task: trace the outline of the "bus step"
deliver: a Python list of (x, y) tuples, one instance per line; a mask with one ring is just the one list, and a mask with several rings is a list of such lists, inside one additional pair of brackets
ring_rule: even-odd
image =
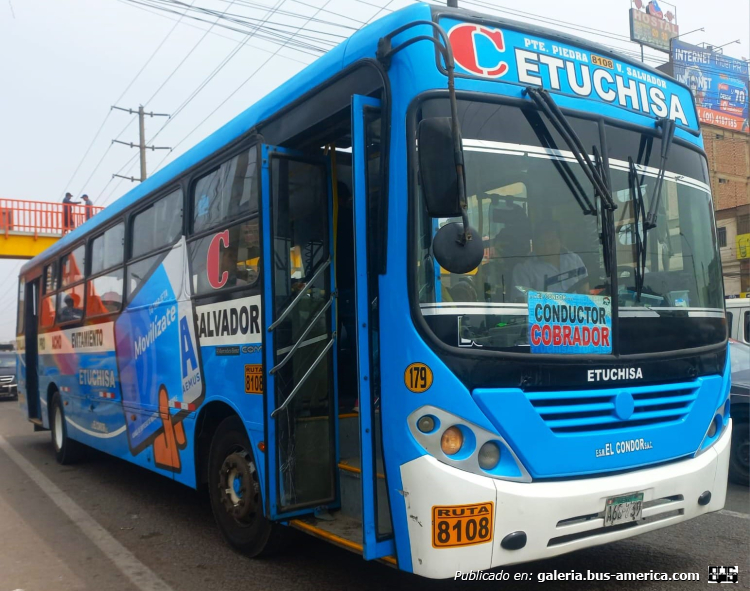
[[(336, 512), (334, 521), (322, 521), (309, 516), (290, 520), (289, 525), (299, 530), (358, 554), (363, 554), (363, 548), (362, 541), (363, 537), (361, 523)], [(395, 567), (397, 563), (395, 556), (386, 556), (377, 560), (388, 565)]]
[(363, 537), (361, 521), (347, 516), (338, 511), (332, 521), (315, 519), (312, 515), (290, 520), (289, 524), (293, 527), (346, 549), (359, 554), (363, 553), (362, 541)]
[[(343, 459), (338, 463), (341, 498), (341, 509), (340, 513), (347, 517), (361, 521), (362, 517), (362, 498), (360, 458)], [(385, 532), (391, 530), (389, 515), (390, 514), (384, 473), (382, 463), (378, 462), (376, 471), (377, 489), (377, 517), (379, 524), (378, 531)]]

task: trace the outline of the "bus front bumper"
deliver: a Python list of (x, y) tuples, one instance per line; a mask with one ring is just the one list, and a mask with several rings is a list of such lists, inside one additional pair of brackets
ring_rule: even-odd
[[(616, 541), (680, 522), (723, 508), (725, 502), (732, 426), (731, 422), (717, 442), (699, 456), (651, 468), (644, 468), (614, 475), (559, 481), (523, 483), (494, 479), (462, 471), (439, 462), (431, 456), (425, 455), (403, 465), (401, 471), (411, 550), (413, 573), (432, 578), (452, 578), (458, 574), (550, 557), (587, 547)], [(492, 502), (494, 523), (492, 538), (484, 543), (461, 546), (437, 547), (433, 518), (434, 507), (475, 506)], [(605, 527), (603, 515), (607, 498), (633, 492), (644, 492), (642, 518), (633, 525)], [(520, 549), (506, 549), (501, 544), (506, 537), (516, 532), (526, 533), (526, 543)], [(705, 491), (710, 492), (710, 501), (702, 506), (698, 500)]]

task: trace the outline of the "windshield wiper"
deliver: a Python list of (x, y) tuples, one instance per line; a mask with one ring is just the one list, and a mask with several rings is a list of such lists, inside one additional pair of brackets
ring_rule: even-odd
[(600, 194), (604, 207), (610, 210), (617, 209), (617, 205), (612, 198), (611, 193), (600, 173), (594, 166), (580, 139), (565, 116), (550, 96), (547, 90), (533, 87), (527, 87), (526, 92), (539, 109), (546, 115), (566, 143), (596, 191)]
[[(565, 183), (581, 209), (584, 215), (597, 215), (596, 207), (592, 204), (577, 177), (571, 169), (568, 162), (563, 159), (552, 158), (552, 163)], [(538, 113), (534, 112), (537, 119), (533, 122), (529, 120), (531, 126), (540, 142), (540, 145), (552, 151), (559, 151), (557, 146), (547, 126)]]
[[(601, 231), (600, 238), (602, 245), (605, 273), (607, 277), (611, 277), (612, 267), (612, 254), (614, 250), (612, 242), (612, 233), (610, 229), (609, 211), (603, 208), (601, 220)], [(593, 149), (594, 155), (594, 163), (599, 174), (609, 189), (611, 186), (609, 176), (607, 172), (608, 167), (605, 166), (604, 159), (595, 145)], [(597, 195), (602, 196), (597, 191)]]
[(659, 208), (667, 161), (675, 130), (675, 123), (673, 119), (663, 118), (657, 122), (657, 126), (662, 126), (661, 160), (654, 191), (654, 197), (651, 202), (648, 213), (644, 220), (644, 229), (646, 232), (651, 229), (656, 227)]
[(645, 231), (641, 237), (640, 224), (643, 220), (645, 228), (645, 208), (644, 199), (636, 167), (632, 157), (628, 157), (629, 169), (628, 181), (633, 212), (636, 253), (635, 262), (635, 277), (636, 301), (640, 302), (644, 283), (647, 249), (647, 231)]

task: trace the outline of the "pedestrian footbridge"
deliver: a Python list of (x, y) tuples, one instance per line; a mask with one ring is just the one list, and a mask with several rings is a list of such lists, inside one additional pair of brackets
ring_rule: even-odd
[(59, 240), (63, 235), (82, 224), (88, 219), (103, 209), (102, 207), (35, 201), (8, 199), (0, 199), (0, 259), (31, 259)]

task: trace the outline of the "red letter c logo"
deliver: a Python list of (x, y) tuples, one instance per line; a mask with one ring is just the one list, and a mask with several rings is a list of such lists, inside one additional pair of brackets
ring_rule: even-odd
[(503, 33), (500, 29), (491, 28), (469, 23), (463, 23), (452, 28), (448, 34), (449, 40), (453, 49), (455, 62), (461, 67), (471, 73), (476, 75), (493, 78), (498, 78), (504, 75), (508, 70), (507, 63), (498, 59), (493, 66), (487, 68), (480, 65), (479, 52), (477, 45), (477, 37), (481, 36), (488, 40), (499, 53), (503, 53), (505, 49)]
[(228, 271), (222, 271), (219, 277), (221, 258), (221, 247), (227, 248), (229, 245), (229, 231), (226, 230), (222, 232), (214, 235), (209, 246), (207, 254), (206, 272), (208, 281), (212, 288), (218, 289), (224, 286), (228, 279)]

